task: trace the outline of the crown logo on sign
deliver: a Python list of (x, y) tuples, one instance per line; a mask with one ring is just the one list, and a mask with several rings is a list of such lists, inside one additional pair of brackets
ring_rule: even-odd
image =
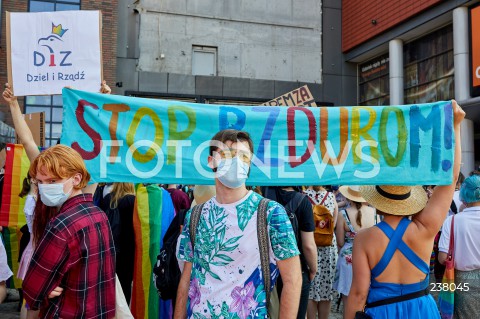
[(69, 30), (67, 29), (63, 29), (61, 24), (60, 24), (56, 26), (52, 23), (52, 34), (55, 34), (61, 37), (62, 37), (65, 32)]

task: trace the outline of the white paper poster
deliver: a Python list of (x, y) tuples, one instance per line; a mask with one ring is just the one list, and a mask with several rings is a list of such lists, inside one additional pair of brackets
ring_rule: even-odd
[(9, 81), (12, 81), (15, 96), (61, 94), (62, 88), (66, 86), (86, 91), (99, 92), (102, 77), (101, 34), (100, 11), (68, 11), (29, 13), (8, 13), (9, 26), (7, 28), (10, 42)]

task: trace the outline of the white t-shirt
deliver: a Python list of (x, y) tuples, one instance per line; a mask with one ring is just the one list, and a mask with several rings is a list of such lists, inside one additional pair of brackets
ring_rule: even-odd
[[(194, 252), (192, 248), (189, 229), (191, 210), (186, 214), (185, 225), (179, 238), (180, 244), (177, 259), (193, 263), (187, 306), (187, 318), (233, 318), (248, 319), (267, 318), (266, 297), (260, 263), (260, 256), (257, 233), (257, 209), (262, 197), (250, 191), (243, 199), (231, 204), (221, 204), (217, 202), (215, 197), (206, 202), (202, 210), (196, 234)], [(279, 273), (277, 261), (299, 255), (296, 240), (288, 217), (283, 207), (278, 203), (271, 201), (268, 206), (267, 213), (268, 234), (270, 241), (270, 256), (271, 282), (274, 283)]]
[(36, 200), (34, 196), (30, 194), (28, 194), (26, 200), (25, 199), (24, 212), (26, 217), (27, 225), (28, 228), (30, 233), (33, 233), (33, 221), (34, 211), (36, 203)]
[[(455, 216), (454, 228), (455, 264), (455, 269), (462, 271), (468, 271), (480, 269), (480, 207), (469, 207), (471, 208), (466, 208), (460, 213)], [(450, 237), (451, 221), (453, 216), (448, 216), (442, 227), (442, 233), (439, 242), (439, 251), (446, 253), (448, 253)]]
[(9, 267), (7, 257), (6, 251), (1, 237), (0, 235), (0, 282), (8, 280), (13, 274), (13, 273)]

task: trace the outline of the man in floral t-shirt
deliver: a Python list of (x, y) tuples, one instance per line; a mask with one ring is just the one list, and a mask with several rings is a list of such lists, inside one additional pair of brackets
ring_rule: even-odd
[[(202, 210), (196, 233), (194, 250), (192, 246), (189, 229), (191, 211), (187, 213), (181, 237), (178, 256), (185, 264), (178, 290), (174, 318), (230, 318), (234, 319), (267, 318), (266, 294), (261, 270), (257, 231), (257, 209), (262, 196), (246, 189), (245, 184), (249, 172), (253, 151), (253, 144), (247, 132), (233, 130), (225, 130), (216, 134), (212, 139), (210, 146), (209, 166), (215, 171), (216, 196), (206, 202)], [(283, 207), (272, 200), (267, 209), (267, 221), (270, 244), (270, 263), (272, 287), (267, 287), (270, 291), (280, 273), (284, 284), (280, 303), (280, 318), (296, 318), (298, 309), (302, 277), (296, 241), (289, 219)]]

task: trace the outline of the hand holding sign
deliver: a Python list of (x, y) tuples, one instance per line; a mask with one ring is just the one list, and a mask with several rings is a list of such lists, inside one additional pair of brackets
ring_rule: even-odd
[(7, 83), (5, 83), (5, 89), (2, 95), (4, 99), (7, 103), (11, 103), (12, 101), (16, 101), (17, 99), (16, 95), (15, 97), (14, 95), (10, 88), (10, 85)]
[(105, 94), (111, 94), (111, 89), (107, 84), (105, 80), (103, 80), (101, 86), (100, 93)]
[(26, 119), (22, 113), (16, 97), (11, 90), (10, 84), (6, 82), (4, 91), (2, 95), (5, 101), (9, 103), (10, 111), (17, 136), (24, 147), (29, 160), (32, 161), (38, 156), (39, 152), (38, 146), (44, 146), (44, 138), (41, 134), (44, 130), (45, 123), (43, 119), (43, 113), (28, 114), (31, 120), (32, 115), (37, 115), (38, 122), (36, 125), (37, 130), (35, 131), (36, 135), (32, 134), (31, 128), (33, 121), (29, 120), (30, 126), (27, 123)]
[(454, 124), (455, 126), (460, 125), (463, 120), (465, 116), (465, 112), (455, 100), (452, 100), (452, 104), (454, 117)]

